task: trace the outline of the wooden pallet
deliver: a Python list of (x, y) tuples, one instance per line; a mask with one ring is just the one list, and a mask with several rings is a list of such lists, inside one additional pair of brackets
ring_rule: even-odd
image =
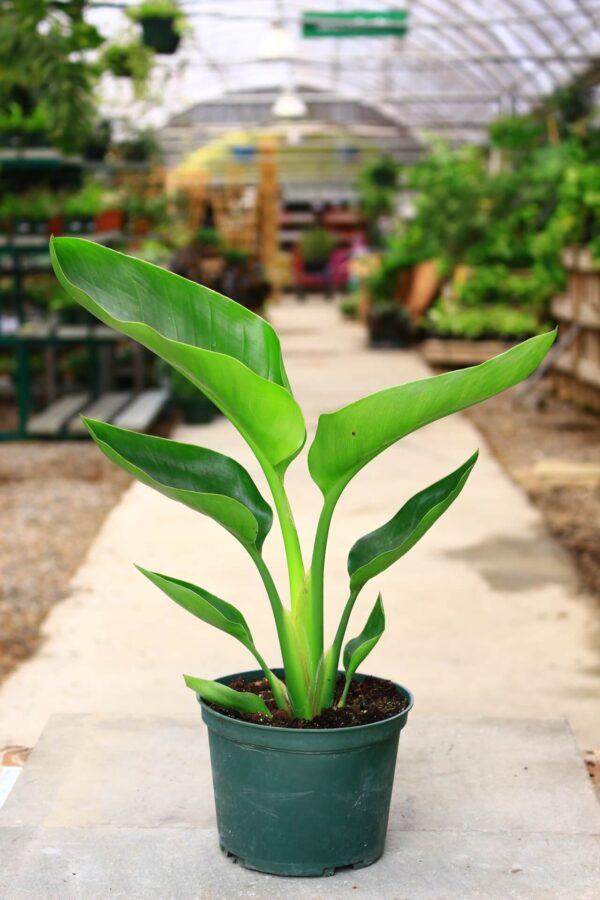
[[(103, 394), (96, 400), (84, 409), (81, 414), (89, 418), (108, 422), (112, 422), (116, 417), (132, 399), (132, 394), (127, 391), (121, 391), (119, 392), (108, 392)], [(68, 433), (74, 436), (88, 436), (88, 431), (80, 416), (78, 416), (69, 422), (68, 429)]]
[(160, 388), (145, 391), (140, 394), (114, 418), (114, 425), (134, 431), (145, 431), (157, 418), (169, 399), (170, 394), (168, 388)]
[(83, 409), (89, 401), (89, 396), (85, 393), (79, 393), (65, 396), (51, 404), (38, 414), (31, 416), (27, 424), (27, 435), (38, 436), (50, 437), (62, 433), (71, 419)]
[(445, 340), (431, 338), (424, 341), (421, 345), (421, 354), (430, 365), (441, 366), (449, 368), (475, 365), (486, 361), (492, 357), (505, 351), (515, 344), (499, 340), (490, 340), (474, 341), (453, 339)]
[(561, 355), (556, 358), (553, 368), (553, 379), (556, 390), (560, 397), (583, 407), (600, 411), (600, 273), (589, 258), (589, 253), (571, 247), (562, 257), (567, 270), (567, 295), (556, 297), (552, 303), (552, 312), (559, 324), (559, 335), (577, 326), (577, 335)]

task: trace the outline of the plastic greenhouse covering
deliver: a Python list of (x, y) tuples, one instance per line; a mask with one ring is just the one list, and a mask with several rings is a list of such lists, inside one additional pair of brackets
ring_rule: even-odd
[[(357, 100), (405, 128), (438, 133), (451, 140), (477, 141), (487, 123), (497, 115), (524, 112), (559, 85), (593, 69), (600, 54), (600, 3), (591, 0), (408, 0), (403, 4), (348, 0), (183, 0), (181, 5), (188, 19), (189, 33), (176, 57), (162, 57), (155, 77), (159, 95), (152, 115), (157, 125), (198, 102), (236, 92), (251, 110), (263, 89), (321, 90), (324, 98)], [(306, 11), (341, 12), (356, 11), (406, 10), (407, 35), (401, 37), (303, 38), (302, 17)], [(119, 38), (130, 27), (123, 11), (134, 0), (116, 0), (105, 4), (99, 0), (87, 16), (108, 34)], [(121, 103), (124, 113), (131, 102), (121, 85), (109, 81), (104, 87), (104, 101), (114, 111)], [(269, 46), (269, 32), (276, 28), (285, 34), (279, 47)]]

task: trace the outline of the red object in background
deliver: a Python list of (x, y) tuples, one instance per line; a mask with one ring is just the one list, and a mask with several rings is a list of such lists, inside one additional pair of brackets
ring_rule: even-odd
[(295, 245), (292, 250), (292, 267), (294, 288), (298, 291), (303, 292), (308, 291), (329, 292), (332, 288), (330, 264), (322, 271), (310, 271), (305, 268), (301, 252), (299, 246)]
[(133, 235), (140, 236), (146, 235), (150, 233), (152, 226), (152, 222), (150, 219), (142, 217), (136, 217), (128, 220), (129, 230)]
[(58, 235), (62, 234), (63, 228), (63, 219), (61, 215), (56, 215), (51, 218), (48, 223), (48, 233), (51, 235)]
[(110, 210), (105, 210), (97, 215), (95, 221), (95, 228), (96, 232), (118, 231), (122, 231), (124, 222), (124, 215), (121, 209), (112, 209)]
[(294, 288), (301, 292), (309, 291), (328, 292), (335, 290), (344, 290), (347, 285), (349, 274), (349, 264), (351, 251), (349, 247), (341, 247), (334, 250), (331, 255), (327, 268), (322, 271), (306, 270), (299, 246), (295, 245), (292, 250), (292, 267)]
[(349, 266), (351, 255), (351, 247), (339, 247), (333, 251), (330, 261), (331, 279), (334, 290), (345, 290), (347, 286), (349, 275)]

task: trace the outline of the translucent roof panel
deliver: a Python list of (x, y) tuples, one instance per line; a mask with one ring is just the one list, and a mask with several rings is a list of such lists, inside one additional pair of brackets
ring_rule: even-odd
[[(103, 90), (106, 108), (113, 113), (133, 111), (159, 124), (199, 102), (233, 92), (247, 92), (249, 105), (254, 102), (253, 90), (304, 87), (367, 104), (408, 130), (438, 132), (453, 140), (477, 140), (487, 122), (500, 113), (523, 110), (536, 103), (558, 85), (587, 70), (600, 58), (600, 0), (407, 0), (405, 4), (355, 0), (181, 0), (192, 28), (175, 57), (159, 57), (150, 104), (134, 106), (122, 83), (105, 79)], [(405, 37), (302, 38), (302, 12), (358, 10), (405, 9), (408, 15), (408, 29)], [(106, 7), (98, 0), (88, 17), (118, 40), (130, 29), (122, 10), (134, 0), (115, 0)], [(274, 22), (282, 25), (291, 41), (282, 60), (265, 59), (265, 42)]]

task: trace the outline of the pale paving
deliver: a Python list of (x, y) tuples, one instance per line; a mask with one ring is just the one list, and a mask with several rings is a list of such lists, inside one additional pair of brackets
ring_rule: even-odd
[[(592, 601), (577, 592), (575, 574), (564, 552), (548, 536), (538, 512), (501, 469), (474, 428), (463, 416), (454, 416), (411, 435), (360, 472), (343, 497), (335, 516), (328, 559), (327, 593), (330, 614), (338, 613), (346, 595), (345, 557), (354, 540), (386, 521), (411, 494), (456, 468), (479, 446), (482, 456), (458, 502), (407, 557), (367, 587), (357, 607), (349, 634), (360, 632), (377, 591), (382, 590), (389, 626), (365, 668), (406, 683), (416, 695), (415, 716), (569, 718), (582, 746), (600, 745), (599, 674), (595, 610)], [(134, 570), (132, 562), (196, 582), (240, 607), (250, 622), (258, 645), (274, 664), (278, 660), (269, 608), (253, 566), (241, 547), (214, 523), (135, 483), (107, 518), (65, 599), (47, 618), (43, 647), (7, 680), (0, 692), (0, 746), (12, 743), (34, 744), (50, 713), (83, 713), (169, 715), (194, 712), (195, 700), (182, 683), (181, 672), (212, 677), (253, 667), (244, 647), (180, 610)], [(312, 434), (319, 411), (330, 411), (372, 391), (429, 374), (416, 352), (367, 350), (362, 327), (341, 321), (335, 307), (314, 301), (306, 305), (282, 304), (271, 315), (281, 334), (289, 374)], [(176, 436), (215, 448), (241, 459), (267, 492), (256, 464), (232, 426), (222, 418), (211, 425), (182, 429)], [(308, 477), (304, 453), (290, 468), (287, 484), (306, 549), (319, 508), (319, 493)], [(282, 588), (286, 586), (279, 541), (274, 535), (267, 539), (267, 557)]]

